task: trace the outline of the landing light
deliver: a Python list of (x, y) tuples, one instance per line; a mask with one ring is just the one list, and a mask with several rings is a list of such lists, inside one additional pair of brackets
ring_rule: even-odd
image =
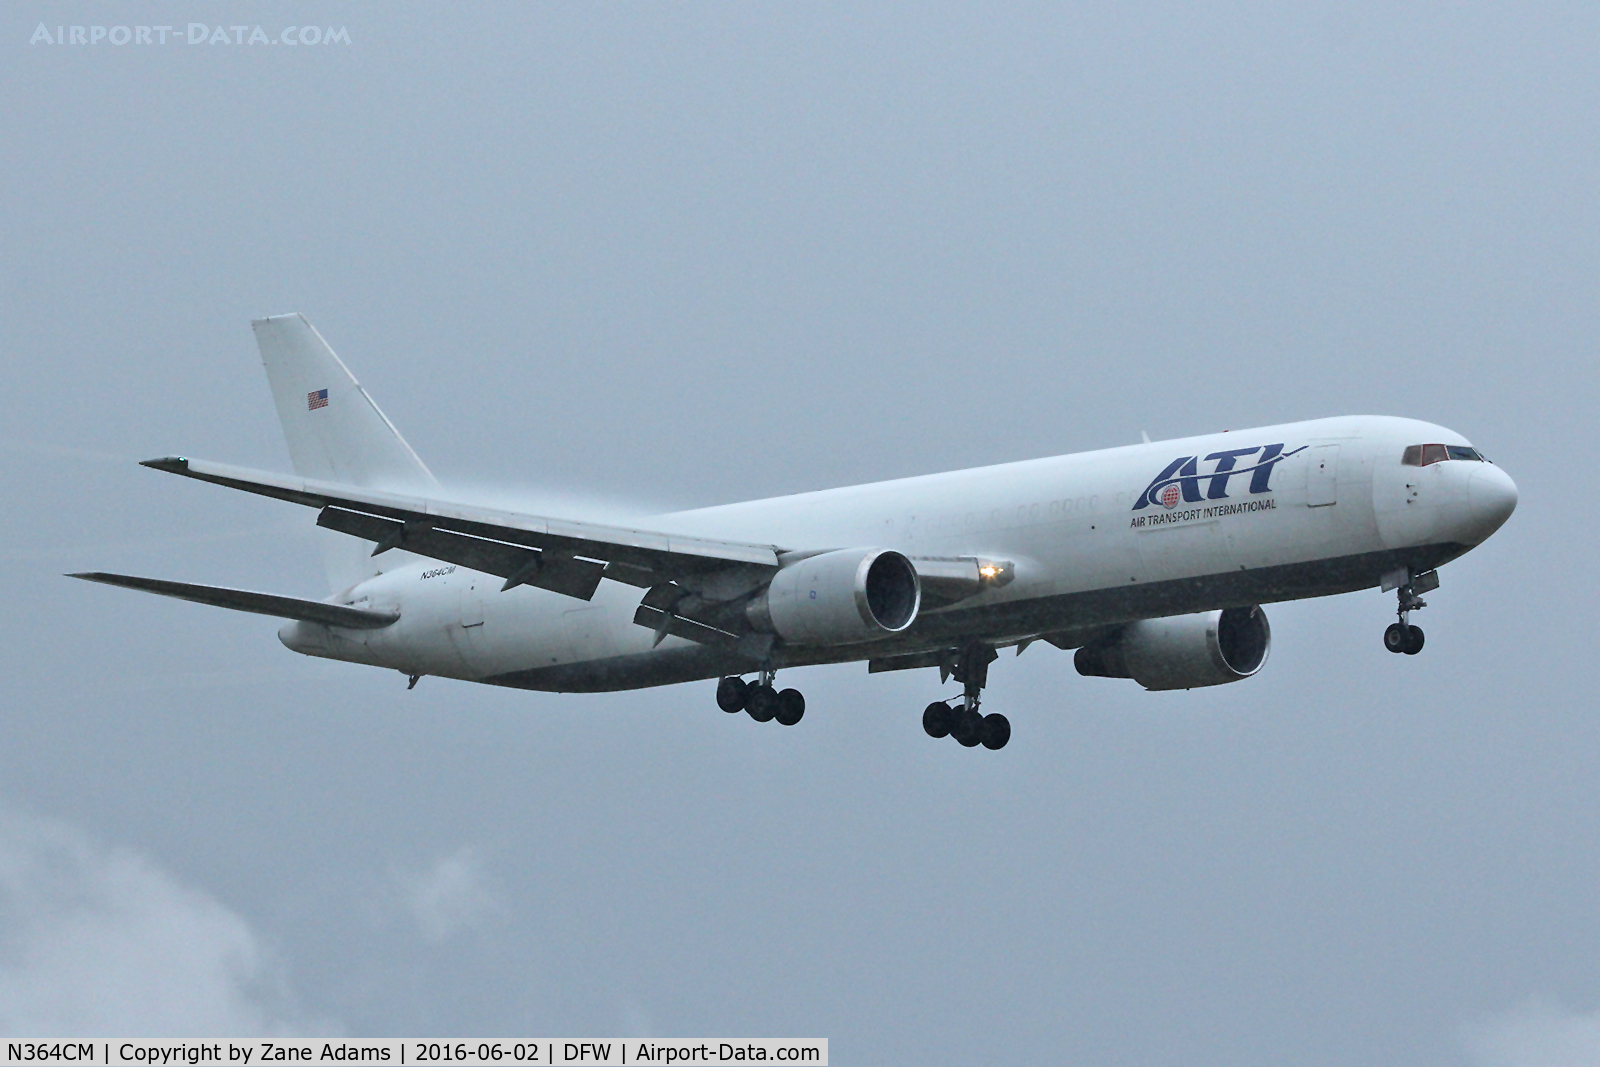
[(1014, 576), (1014, 565), (1009, 561), (983, 560), (977, 560), (978, 566), (979, 581), (983, 586), (996, 587), (1007, 585)]

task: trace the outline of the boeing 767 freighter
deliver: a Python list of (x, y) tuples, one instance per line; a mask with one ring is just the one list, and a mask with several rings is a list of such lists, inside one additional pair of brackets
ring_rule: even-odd
[(425, 674), (544, 691), (595, 692), (718, 678), (716, 701), (724, 711), (794, 726), (806, 710), (801, 692), (773, 684), (782, 667), (866, 660), (870, 672), (929, 667), (962, 685), (962, 696), (926, 706), (922, 724), (929, 735), (999, 750), (1012, 733), (1006, 716), (978, 709), (997, 650), (1043, 642), (1074, 653), (1080, 674), (1131, 679), (1154, 691), (1234, 683), (1260, 671), (1271, 640), (1262, 604), (1380, 587), (1397, 592), (1397, 619), (1382, 636), (1388, 652), (1416, 655), (1425, 638), (1410, 616), (1438, 584), (1437, 568), (1483, 542), (1509, 518), (1518, 499), (1514, 481), (1456, 432), (1423, 421), (1381, 416), (1335, 417), (931, 475), (661, 515), (635, 528), (489, 508), (451, 499), (315, 329), (298, 313), (252, 323), (296, 473), (293, 477), (180, 457), (146, 460), (147, 467), (316, 508), (318, 525), (335, 533), (325, 557), (332, 594), (323, 601), (95, 572), (75, 577), (286, 619), (278, 638), (300, 653), (400, 670), (414, 685)]

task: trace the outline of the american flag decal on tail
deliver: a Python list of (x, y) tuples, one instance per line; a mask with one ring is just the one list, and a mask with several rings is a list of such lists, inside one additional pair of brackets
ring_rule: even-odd
[(328, 389), (323, 389), (314, 391), (308, 393), (308, 410), (314, 410), (328, 407)]

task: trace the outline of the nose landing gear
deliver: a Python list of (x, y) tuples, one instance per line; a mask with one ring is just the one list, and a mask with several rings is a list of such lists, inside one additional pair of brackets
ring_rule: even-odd
[(1398, 587), (1398, 621), (1387, 628), (1384, 635), (1384, 646), (1390, 653), (1413, 655), (1420, 653), (1424, 646), (1425, 636), (1421, 627), (1410, 624), (1409, 617), (1411, 612), (1426, 607), (1426, 603), (1419, 594), (1438, 588), (1439, 582), (1436, 570), (1431, 570), (1424, 573), (1412, 576), (1409, 581)]
[(1384, 644), (1386, 649), (1392, 653), (1414, 655), (1421, 651), (1424, 644), (1425, 636), (1421, 627), (1400, 622), (1389, 625), (1384, 634)]

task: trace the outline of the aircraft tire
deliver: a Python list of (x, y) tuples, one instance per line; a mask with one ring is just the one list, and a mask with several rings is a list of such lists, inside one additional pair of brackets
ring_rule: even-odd
[(767, 722), (773, 719), (777, 711), (779, 697), (771, 685), (756, 684), (748, 687), (745, 700), (745, 709), (756, 722)]
[(964, 747), (972, 748), (981, 743), (982, 716), (975, 712), (968, 712), (965, 708), (956, 709), (952, 717), (950, 735)]
[(1424, 632), (1419, 626), (1409, 626), (1406, 643), (1402, 651), (1408, 655), (1416, 655), (1423, 649), (1425, 640)]
[(798, 689), (789, 688), (777, 693), (777, 703), (774, 717), (782, 726), (792, 726), (797, 724), (803, 716), (805, 711), (805, 700), (803, 695)]
[(942, 738), (950, 734), (951, 718), (951, 709), (945, 702), (935, 702), (929, 704), (925, 709), (922, 719), (922, 724), (925, 731), (932, 738)]
[(999, 750), (1007, 744), (1011, 735), (1011, 727), (1007, 717), (999, 713), (992, 713), (982, 718), (981, 742), (988, 750)]
[(1389, 625), (1384, 634), (1384, 646), (1389, 652), (1397, 654), (1405, 652), (1408, 644), (1407, 627), (1398, 622)]
[(744, 710), (748, 686), (741, 678), (731, 676), (722, 678), (718, 684), (716, 698), (718, 706), (724, 711), (731, 714)]

